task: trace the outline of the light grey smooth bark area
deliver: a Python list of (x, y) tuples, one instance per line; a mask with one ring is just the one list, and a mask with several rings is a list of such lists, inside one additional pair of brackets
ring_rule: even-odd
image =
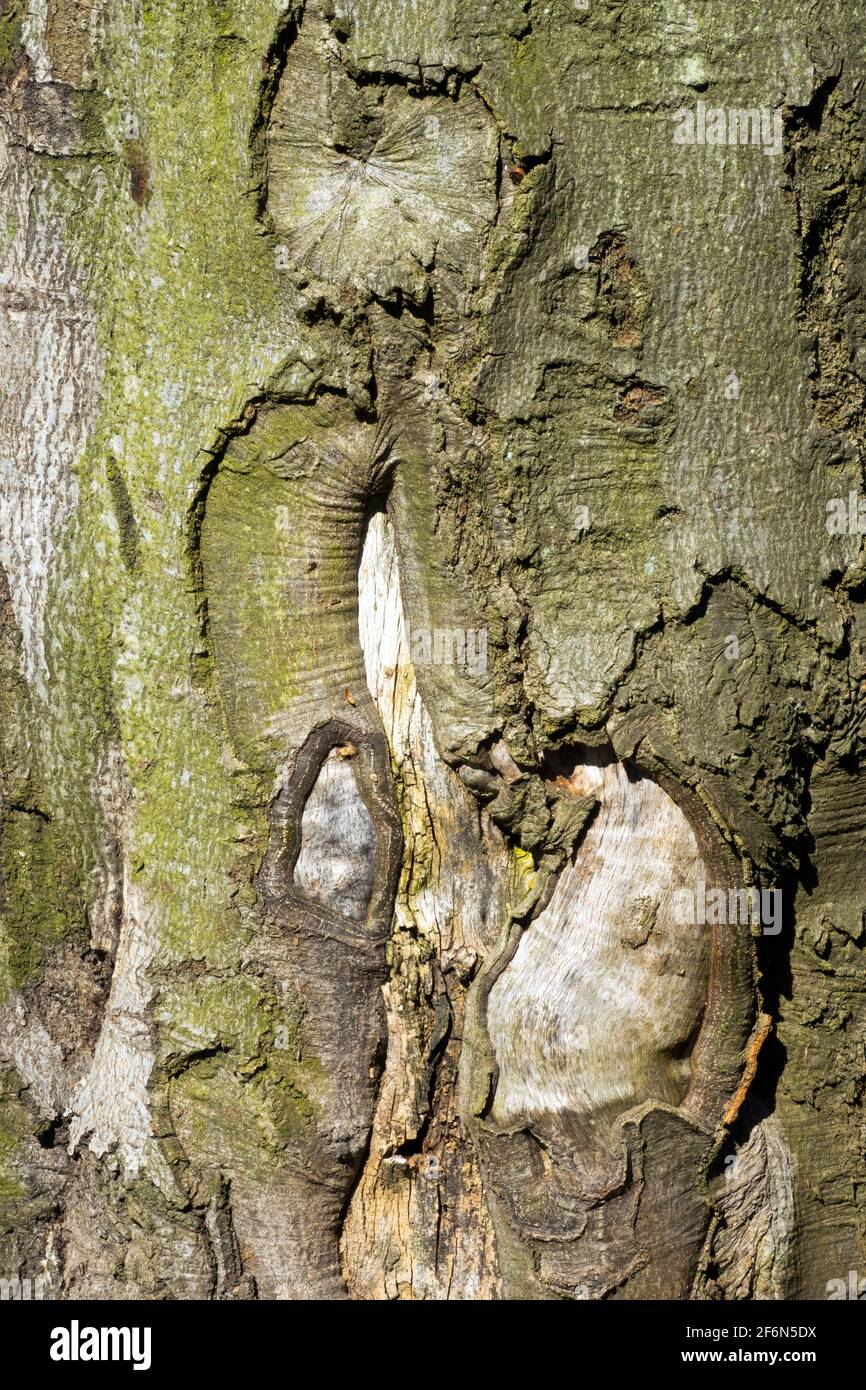
[(780, 1299), (848, 1296), (850, 1270), (866, 1272), (862, 1105), (866, 1051), (863, 485), (866, 344), (863, 5), (598, 0), (0, 0), (0, 1277), (87, 1299)]

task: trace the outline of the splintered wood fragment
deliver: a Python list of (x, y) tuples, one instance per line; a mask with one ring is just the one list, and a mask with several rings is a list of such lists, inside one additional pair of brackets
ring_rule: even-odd
[(758, 1017), (755, 1028), (747, 1048), (743, 1075), (740, 1083), (723, 1117), (723, 1124), (728, 1127), (734, 1122), (749, 1091), (755, 1076), (761, 1049), (772, 1031), (773, 1021), (769, 1015), (761, 1013)]
[(401, 789), (405, 847), (404, 874), (395, 900), (391, 976), (383, 991), (388, 1019), (387, 1062), (367, 1158), (356, 1185), (343, 1230), (343, 1264), (353, 1298), (491, 1298), (499, 1296), (499, 1273), (490, 1212), (484, 1199), (477, 1152), (463, 1129), (457, 1106), (456, 1069), (460, 1056), (465, 996), (478, 962), (507, 907), (508, 848), (491, 824), (479, 834), (478, 809), (457, 773), (440, 759), (430, 718), (417, 687), (403, 607), (394, 534), (388, 518), (377, 512), (370, 521), (359, 571), (359, 629), (369, 689), (385, 728)]

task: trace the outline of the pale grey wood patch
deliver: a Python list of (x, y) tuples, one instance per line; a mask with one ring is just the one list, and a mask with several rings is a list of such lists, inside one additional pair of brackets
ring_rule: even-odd
[(352, 749), (333, 749), (323, 764), (315, 784), (306, 802), (301, 825), (301, 846), (294, 872), (295, 883), (311, 898), (354, 920), (363, 919), (371, 898), (375, 874), (377, 839), (374, 823), (360, 795), (351, 763)]
[(673, 893), (701, 876), (701, 858), (696, 839), (682, 811), (657, 782), (629, 774), (620, 762), (603, 767), (579, 766), (572, 779), (577, 794), (596, 791), (602, 806), (574, 860), (562, 873), (550, 903), (526, 931), (513, 958), (490, 992), (487, 1023), (499, 1068), (492, 1118), (503, 1127), (527, 1121), (582, 1148), (613, 1146), (612, 1124), (622, 1112), (649, 1099), (680, 1104), (689, 1079), (688, 1043), (700, 1021), (707, 991), (707, 929), (676, 923)]

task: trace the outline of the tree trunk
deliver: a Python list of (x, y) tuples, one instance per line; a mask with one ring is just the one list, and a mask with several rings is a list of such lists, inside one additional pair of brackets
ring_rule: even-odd
[(264, 0), (0, 0), (3, 401), (0, 407), (0, 905), (0, 1274), (77, 1298), (823, 1299), (863, 1263), (864, 862), (862, 477), (866, 338), (862, 14), (846, 0), (809, 8), (636, 0), (332, 0), (283, 6)]

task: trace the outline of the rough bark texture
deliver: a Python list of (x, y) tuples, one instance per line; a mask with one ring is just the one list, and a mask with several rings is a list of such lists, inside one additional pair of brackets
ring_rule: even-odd
[[(866, 327), (862, 7), (847, 0), (755, 7), (704, 0), (315, 0), (0, 0), (0, 910), (0, 1278), (43, 1278), (56, 1295), (91, 1298), (815, 1298), (866, 1262), (864, 1087), (864, 573), (861, 548)], [(676, 904), (703, 890), (782, 892), (773, 921), (685, 921)]]

